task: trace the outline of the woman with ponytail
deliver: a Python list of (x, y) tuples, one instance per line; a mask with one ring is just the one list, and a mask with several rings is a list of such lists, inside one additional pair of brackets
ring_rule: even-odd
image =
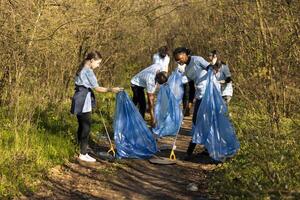
[(100, 92), (118, 92), (122, 89), (117, 87), (111, 88), (107, 88), (99, 86), (98, 82), (93, 70), (99, 67), (102, 60), (101, 54), (97, 51), (93, 51), (88, 53), (80, 65), (76, 73), (75, 80), (75, 92), (73, 98), (72, 97), (71, 113), (77, 115), (78, 123), (77, 139), (80, 146), (80, 150), (79, 159), (83, 161), (90, 162), (95, 162), (96, 160), (90, 156), (88, 154), (87, 150), (91, 124), (91, 114), (92, 110), (95, 106), (95, 97), (93, 91)]

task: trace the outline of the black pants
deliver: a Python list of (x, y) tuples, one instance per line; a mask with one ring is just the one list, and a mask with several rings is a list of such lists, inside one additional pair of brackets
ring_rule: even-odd
[(146, 109), (146, 100), (144, 90), (144, 88), (139, 86), (133, 85), (132, 84), (131, 88), (133, 92), (133, 99), (132, 99), (134, 104), (139, 107), (139, 111), (141, 115), (144, 119), (145, 115)]
[(183, 98), (182, 100), (184, 107), (188, 105), (188, 103), (193, 103), (193, 101), (195, 97), (195, 88), (194, 81), (189, 81), (189, 82), (184, 84), (183, 86), (184, 90)]
[[(197, 113), (200, 106), (201, 102), (202, 99), (198, 100), (200, 99), (196, 99), (196, 101), (194, 107), (193, 117), (192, 120), (194, 126), (196, 123), (197, 117)], [(193, 143), (192, 140), (191, 140), (187, 150), (187, 155), (190, 155), (188, 156), (192, 155), (193, 152), (196, 146), (196, 143)]]
[(86, 154), (87, 152), (88, 143), (90, 131), (91, 123), (91, 113), (89, 112), (87, 113), (82, 113), (77, 115), (78, 123), (79, 124), (78, 129), (77, 136), (78, 142), (80, 146), (80, 153), (82, 154)]

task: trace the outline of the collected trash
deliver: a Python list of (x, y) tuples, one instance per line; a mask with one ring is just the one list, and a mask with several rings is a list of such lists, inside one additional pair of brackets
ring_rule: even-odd
[(167, 83), (166, 85), (161, 85), (160, 88), (157, 98), (157, 102), (155, 107), (155, 111), (156, 127), (152, 131), (160, 137), (167, 136), (175, 136), (181, 124), (183, 117), (179, 102), (177, 101), (175, 97), (171, 91)]
[(198, 186), (194, 183), (189, 183), (186, 188), (188, 190), (186, 191), (190, 191), (194, 192), (198, 191)]
[(193, 138), (193, 142), (199, 144), (203, 144), (208, 151), (211, 158), (218, 161), (221, 161), (236, 154), (240, 146), (233, 126), (229, 120), (227, 113), (227, 107), (225, 103), (222, 98), (220, 93), (213, 81), (214, 75), (211, 69), (208, 72), (207, 80), (207, 84), (205, 92), (197, 114), (197, 121), (195, 125), (192, 130)]
[(182, 97), (183, 93), (183, 89), (182, 76), (180, 72), (176, 71), (169, 77), (167, 84), (161, 85), (157, 98), (157, 102), (155, 107), (155, 111), (156, 127), (152, 129), (154, 133), (160, 137), (169, 136), (176, 136), (177, 132), (181, 125), (183, 119), (182, 110), (180, 104)]
[(146, 123), (133, 103), (125, 91), (122, 91), (117, 94), (116, 103), (115, 117), (114, 122), (114, 138), (117, 151), (117, 158), (137, 158), (146, 159), (152, 157), (157, 151), (156, 141), (153, 136)]

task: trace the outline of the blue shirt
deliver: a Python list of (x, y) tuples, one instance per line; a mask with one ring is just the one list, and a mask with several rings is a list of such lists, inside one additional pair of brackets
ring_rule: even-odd
[(87, 88), (94, 88), (99, 87), (99, 85), (96, 77), (92, 69), (87, 67), (84, 67), (79, 74), (79, 76), (76, 76), (75, 79), (75, 84), (81, 86), (85, 86)]
[(203, 58), (199, 56), (191, 56), (191, 58), (189, 64), (185, 67), (185, 71), (184, 73), (187, 77), (189, 80), (193, 80), (195, 84), (195, 90), (196, 88), (195, 94), (195, 98), (200, 99), (203, 97), (205, 90), (207, 82), (206, 80), (207, 78), (207, 71), (206, 69), (209, 64), (210, 66), (210, 63), (208, 62)]
[(156, 84), (155, 79), (156, 73), (162, 71), (162, 65), (158, 64), (153, 64), (151, 65), (140, 72), (134, 76), (131, 80), (131, 84), (146, 88), (148, 94), (149, 93), (154, 93), (156, 88)]
[[(217, 80), (220, 81), (224, 80), (224, 81), (229, 77), (231, 77), (231, 75), (228, 65), (224, 64), (223, 63), (220, 69), (216, 75)], [(233, 94), (233, 89), (232, 82), (228, 82), (230, 83), (221, 84), (221, 95), (224, 96), (232, 96)]]
[[(96, 77), (92, 69), (87, 67), (84, 67), (80, 72), (78, 76), (75, 77), (75, 85), (82, 86), (93, 89), (94, 88), (99, 87), (99, 85)], [(91, 92), (88, 92), (86, 97), (85, 100), (83, 108), (82, 113), (90, 112), (92, 111), (92, 107)]]

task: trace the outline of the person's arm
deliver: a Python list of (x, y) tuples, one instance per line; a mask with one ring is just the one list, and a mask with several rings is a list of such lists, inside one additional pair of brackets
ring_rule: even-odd
[(98, 92), (103, 92), (101, 93), (106, 92), (112, 92), (116, 93), (124, 89), (117, 87), (112, 88), (108, 88), (97, 86), (99, 87), (93, 88)]
[(155, 79), (156, 74), (152, 74), (148, 76), (146, 83), (147, 99), (148, 106), (150, 114), (151, 120), (151, 124), (154, 128), (155, 123), (154, 112), (154, 96), (156, 88), (156, 84)]
[(211, 61), (213, 62), (211, 63), (205, 60), (205, 59), (201, 57), (197, 57), (196, 62), (197, 66), (198, 65), (207, 71), (210, 69), (208, 68), (212, 68), (214, 64), (213, 63), (214, 62), (216, 61)]
[(117, 87), (111, 88), (107, 88), (99, 86), (97, 79), (93, 71), (91, 70), (90, 70), (86, 72), (86, 76), (90, 84), (92, 89), (93, 89), (97, 92), (102, 92), (100, 93), (108, 92), (112, 92), (116, 93), (124, 89), (122, 88)]
[(152, 93), (147, 93), (148, 105), (150, 114), (151, 122), (151, 126), (154, 127), (155, 125), (154, 110), (154, 94)]
[(228, 83), (232, 81), (231, 77), (231, 73), (229, 68), (228, 65), (223, 65), (222, 68), (223, 66), (222, 70), (223, 68), (222, 72), (223, 71), (225, 78), (225, 83)]

